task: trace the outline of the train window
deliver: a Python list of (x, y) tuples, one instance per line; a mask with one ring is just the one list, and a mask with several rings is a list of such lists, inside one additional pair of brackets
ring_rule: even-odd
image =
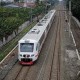
[(20, 43), (20, 51), (23, 52), (33, 52), (34, 46), (34, 44), (32, 43)]
[(36, 50), (37, 52), (38, 49), (38, 45), (37, 43)]
[(39, 49), (39, 44), (37, 44), (36, 49), (37, 52)]
[(47, 30), (48, 32), (49, 29), (49, 25), (48, 23)]
[(45, 32), (44, 32), (39, 41), (40, 43), (41, 46), (43, 39), (44, 41), (45, 33)]

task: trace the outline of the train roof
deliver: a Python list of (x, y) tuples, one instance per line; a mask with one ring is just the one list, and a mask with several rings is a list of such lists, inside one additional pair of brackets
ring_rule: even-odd
[(43, 33), (51, 19), (55, 12), (55, 10), (52, 10), (47, 13), (49, 14), (47, 14), (34, 26), (24, 37), (19, 40), (19, 42), (23, 41), (23, 40), (27, 41), (28, 40), (33, 40), (38, 42)]

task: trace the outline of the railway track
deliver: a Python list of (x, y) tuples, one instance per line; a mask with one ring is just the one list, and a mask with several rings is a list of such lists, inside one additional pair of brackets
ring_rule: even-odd
[(61, 52), (61, 44), (60, 46), (61, 40), (61, 13), (62, 12), (58, 11), (58, 15), (59, 19), (58, 18), (58, 23), (57, 27), (59, 27), (57, 29), (56, 40), (55, 39), (56, 43), (55, 41), (54, 53), (53, 51), (54, 57), (52, 63), (52, 68), (51, 73), (50, 80), (54, 80), (52, 79), (56, 80), (60, 80), (60, 64), (61, 58), (60, 60), (61, 54), (60, 56)]
[[(0, 80), (61, 80), (60, 76), (61, 70), (60, 71), (61, 67), (60, 69), (61, 65), (61, 44), (62, 32), (61, 34), (62, 30), (62, 20), (61, 16), (62, 18), (62, 12), (65, 10), (60, 10), (56, 12), (56, 16), (52, 24), (52, 26), (48, 34), (48, 36), (45, 41), (43, 47), (41, 51), (38, 59), (37, 62), (36, 62), (31, 66), (23, 66), (19, 64), (17, 58), (17, 54), (15, 54), (19, 52), (17, 52), (17, 48), (15, 49), (13, 53), (15, 53), (11, 59), (8, 59), (5, 67), (4, 68), (2, 67), (3, 69), (0, 70)], [(9, 61), (12, 60), (10, 64), (12, 64), (10, 68), (9, 67)]]

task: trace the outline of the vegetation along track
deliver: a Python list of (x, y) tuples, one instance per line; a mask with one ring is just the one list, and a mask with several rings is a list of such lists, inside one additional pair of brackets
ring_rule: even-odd
[[(61, 12), (59, 11), (56, 12), (56, 17), (52, 24), (52, 26), (48, 34), (48, 37), (47, 37), (45, 42), (44, 43), (43, 47), (40, 53), (40, 55), (37, 61), (34, 65), (30, 66), (23, 66), (19, 64), (17, 60), (17, 56), (15, 56), (16, 58), (16, 60), (12, 67), (8, 66), (8, 63), (1, 72), (0, 75), (0, 80), (54, 80), (52, 79), (56, 80), (60, 80), (60, 59), (61, 53), (60, 48), (61, 44), (60, 46), (61, 40), (60, 41), (61, 35), (61, 31), (60, 33), (61, 29)], [(12, 60), (10, 64), (12, 64), (13, 63), (15, 59), (13, 58), (10, 59)], [(16, 49), (14, 53), (17, 53), (17, 49)]]

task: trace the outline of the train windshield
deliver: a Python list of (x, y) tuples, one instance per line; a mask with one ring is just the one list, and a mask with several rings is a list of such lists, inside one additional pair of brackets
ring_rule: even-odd
[(32, 43), (20, 43), (20, 51), (23, 52), (33, 52), (34, 46), (34, 44)]

